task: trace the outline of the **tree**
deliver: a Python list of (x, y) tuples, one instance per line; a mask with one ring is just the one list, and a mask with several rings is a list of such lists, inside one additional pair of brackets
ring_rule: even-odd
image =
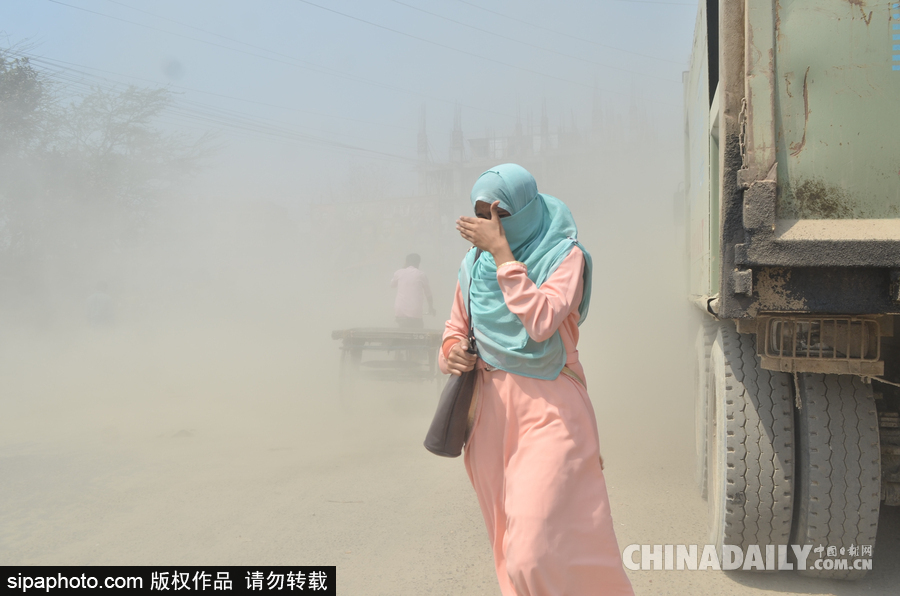
[[(55, 116), (56, 138), (44, 159), (53, 173), (54, 195), (59, 203), (69, 203), (81, 212), (83, 229), (105, 238), (99, 242), (108, 246), (120, 246), (126, 238), (135, 237), (167, 198), (172, 198), (199, 168), (203, 159), (211, 150), (209, 134), (193, 142), (183, 135), (162, 132), (154, 127), (154, 122), (171, 103), (170, 93), (164, 89), (141, 89), (131, 87), (118, 93), (96, 88), (85, 97), (61, 110)], [(85, 219), (106, 223), (98, 227)]]
[(27, 58), (18, 58), (10, 59), (0, 51), (0, 160), (12, 155), (20, 157), (31, 149), (40, 136), (40, 128), (46, 113), (47, 99), (43, 82)]
[(27, 210), (18, 198), (29, 195), (29, 165), (38, 153), (44, 137), (43, 130), (47, 119), (49, 102), (44, 83), (27, 58), (11, 58), (0, 50), (0, 250), (6, 255), (21, 255), (29, 253), (25, 222), (28, 217)]
[(131, 86), (123, 91), (95, 88), (82, 97), (71, 97), (18, 52), (0, 50), (0, 268), (16, 271), (24, 278), (49, 259), (86, 262), (136, 241), (165, 201), (176, 199), (213, 149), (210, 134), (194, 140), (182, 134), (162, 132), (157, 125), (160, 116), (173, 104), (171, 93), (166, 89), (142, 89)]

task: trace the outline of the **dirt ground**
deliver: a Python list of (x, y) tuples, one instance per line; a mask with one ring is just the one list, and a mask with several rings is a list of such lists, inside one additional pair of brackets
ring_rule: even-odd
[[(291, 263), (270, 271), (253, 264), (231, 275), (241, 285), (161, 295), (142, 309), (121, 300), (119, 323), (112, 329), (90, 329), (75, 311), (46, 318), (0, 313), (0, 564), (57, 565), (336, 565), (338, 593), (351, 596), (410, 595), (482, 596), (499, 594), (485, 528), (461, 460), (433, 456), (421, 446), (437, 400), (438, 384), (365, 383), (347, 400), (338, 395), (338, 345), (330, 336), (352, 314), (362, 322), (379, 314), (359, 310), (367, 301), (351, 284), (330, 296), (310, 295)], [(579, 349), (597, 416), (618, 544), (707, 544), (706, 507), (694, 485), (691, 329), (677, 250), (665, 250), (681, 232), (661, 215), (658, 222), (646, 221), (641, 233), (656, 240), (638, 244), (615, 236), (615, 217), (592, 238), (595, 273), (591, 313), (581, 329)], [(816, 580), (787, 572), (629, 571), (638, 595), (895, 594), (900, 580), (900, 508), (882, 509), (873, 571), (858, 584)], [(656, 275), (640, 275), (639, 263), (661, 263)], [(444, 322), (436, 317), (426, 321), (435, 328)], [(629, 246), (625, 260), (618, 246)]]
[[(2, 348), (0, 407), (0, 564), (73, 565), (337, 565), (339, 594), (367, 596), (386, 594), (498, 595), (485, 529), (461, 461), (429, 455), (421, 445), (436, 399), (436, 384), (366, 384), (351, 399), (339, 399), (335, 377), (336, 345), (328, 341), (311, 356), (289, 325), (206, 331), (200, 340), (169, 330), (138, 328), (74, 334), (69, 338), (7, 335)], [(706, 544), (705, 504), (694, 490), (690, 406), (682, 387), (689, 379), (683, 356), (657, 359), (657, 375), (627, 374), (629, 354), (655, 355), (636, 338), (617, 342), (585, 341), (582, 352), (598, 417), (615, 522), (621, 549), (628, 544)], [(637, 594), (895, 594), (900, 575), (900, 510), (882, 511), (874, 571), (859, 584), (812, 580), (789, 573), (726, 573), (710, 571), (629, 571)], [(583, 331), (600, 336), (614, 331), (613, 324), (601, 319)]]

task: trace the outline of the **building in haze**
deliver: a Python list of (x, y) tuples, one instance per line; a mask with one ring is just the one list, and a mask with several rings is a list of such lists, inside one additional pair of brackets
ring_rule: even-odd
[(624, 144), (654, 143), (655, 131), (646, 112), (634, 107), (625, 115), (603, 107), (598, 93), (594, 100), (590, 123), (580, 127), (572, 114), (552, 119), (545, 102), (537, 119), (531, 114), (519, 118), (510, 130), (471, 135), (465, 133), (461, 107), (455, 108), (449, 146), (437, 151), (429, 143), (424, 106), (420, 114), (417, 138), (417, 193), (413, 196), (345, 197), (342, 201), (313, 205), (310, 221), (313, 232), (329, 245), (338, 248), (330, 253), (334, 268), (352, 277), (390, 280), (393, 270), (400, 266), (406, 254), (414, 252), (422, 255), (423, 267), (432, 279), (436, 296), (451, 295), (453, 287), (441, 287), (442, 282), (453, 285), (460, 259), (466, 248), (455, 229), (454, 222), (461, 215), (470, 213), (469, 193), (476, 178), (485, 170), (500, 163), (515, 162), (532, 172), (541, 191), (562, 197), (582, 222), (593, 216), (600, 200), (609, 200), (609, 193), (602, 193), (601, 184), (586, 185), (584, 180), (599, 180), (617, 173), (613, 163), (621, 158)]

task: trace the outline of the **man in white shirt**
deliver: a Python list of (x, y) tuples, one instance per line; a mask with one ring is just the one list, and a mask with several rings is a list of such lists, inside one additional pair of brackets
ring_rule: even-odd
[(406, 268), (396, 271), (391, 282), (391, 286), (397, 289), (395, 304), (395, 315), (399, 326), (406, 328), (423, 328), (423, 297), (427, 300), (429, 316), (435, 314), (432, 295), (427, 277), (418, 267), (421, 260), (418, 254), (413, 253), (408, 255), (406, 259)]

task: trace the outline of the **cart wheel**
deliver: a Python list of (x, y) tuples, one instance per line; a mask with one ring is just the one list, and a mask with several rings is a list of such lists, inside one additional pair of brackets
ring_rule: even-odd
[(350, 403), (354, 400), (357, 387), (357, 380), (359, 369), (359, 364), (361, 355), (358, 351), (350, 350), (342, 350), (339, 375), (339, 394), (340, 398), (343, 403)]

